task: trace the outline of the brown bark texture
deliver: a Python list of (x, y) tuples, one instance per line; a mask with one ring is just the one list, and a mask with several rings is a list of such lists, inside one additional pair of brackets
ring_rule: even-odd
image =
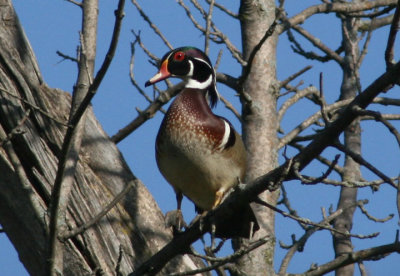
[[(66, 121), (70, 111), (71, 95), (58, 89), (49, 88), (43, 81), (36, 59), (9, 0), (0, 0), (0, 7), (0, 157), (0, 224), (18, 252), (20, 260), (31, 275), (44, 275), (48, 247), (49, 223), (48, 210), (63, 138), (67, 128)], [(65, 221), (69, 230), (83, 224), (97, 214), (122, 190), (131, 182), (132, 187), (126, 196), (105, 216), (97, 223), (83, 233), (69, 239), (63, 243), (63, 268), (59, 273), (63, 275), (90, 275), (103, 273), (107, 275), (127, 274), (133, 271), (135, 267), (151, 256), (170, 240), (172, 234), (165, 227), (163, 215), (151, 195), (141, 182), (132, 174), (118, 149), (105, 133), (96, 119), (91, 109), (87, 109), (82, 145), (67, 208)], [(176, 257), (161, 273), (181, 271), (195, 268), (197, 262), (187, 257)]]

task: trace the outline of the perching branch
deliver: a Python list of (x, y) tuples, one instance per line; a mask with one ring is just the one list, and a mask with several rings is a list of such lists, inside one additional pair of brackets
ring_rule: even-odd
[[(266, 190), (274, 190), (278, 188), (282, 175), (286, 175), (284, 180), (289, 180), (294, 178), (293, 170), (290, 159), (275, 169), (264, 175), (257, 178), (240, 189), (238, 188), (236, 192), (230, 194), (224, 202), (205, 216), (202, 221), (202, 225), (200, 228), (200, 221), (196, 222), (180, 235), (176, 237), (162, 249), (139, 267), (131, 276), (147, 274), (152, 275), (156, 274), (170, 260), (175, 256), (186, 251), (192, 243), (198, 239), (206, 232), (211, 230), (211, 221), (219, 221), (229, 223), (230, 220), (235, 218), (236, 210), (242, 205), (254, 200), (262, 192)], [(367, 107), (379, 93), (395, 82), (397, 77), (400, 73), (400, 63), (397, 63), (392, 69), (383, 74), (370, 85), (365, 90), (352, 100), (350, 104), (345, 108), (338, 118), (334, 121), (320, 133), (316, 137), (305, 149), (294, 157), (295, 162), (299, 162), (299, 170), (303, 169), (339, 136), (344, 130), (356, 117), (352, 110), (354, 106)]]

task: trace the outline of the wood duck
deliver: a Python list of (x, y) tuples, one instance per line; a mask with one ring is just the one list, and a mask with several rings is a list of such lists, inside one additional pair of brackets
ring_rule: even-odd
[[(233, 187), (239, 184), (244, 178), (246, 167), (246, 151), (241, 138), (228, 120), (213, 113), (211, 108), (215, 106), (219, 98), (216, 86), (216, 75), (209, 58), (199, 49), (192, 47), (181, 47), (169, 52), (161, 59), (159, 72), (145, 84), (146, 87), (168, 78), (173, 77), (181, 78), (185, 83), (183, 90), (179, 93), (170, 106), (163, 120), (156, 139), (156, 158), (159, 169), (168, 182), (172, 185), (176, 193), (178, 211), (181, 207), (182, 194), (194, 202), (198, 210), (208, 211), (220, 204), (225, 194)], [(254, 214), (250, 213), (251, 219), (254, 220)], [(247, 230), (245, 235), (249, 235)]]

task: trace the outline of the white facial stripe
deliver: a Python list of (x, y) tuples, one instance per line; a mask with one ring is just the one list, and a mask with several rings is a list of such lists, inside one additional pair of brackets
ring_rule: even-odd
[(193, 58), (204, 63), (209, 67), (213, 69), (210, 65), (210, 64), (205, 61), (205, 60), (198, 58), (195, 57)]
[(204, 89), (210, 86), (212, 82), (213, 78), (211, 74), (208, 79), (206, 81), (202, 82), (200, 82), (196, 80), (190, 78), (188, 79), (185, 87), (189, 88)]
[(189, 74), (188, 72), (187, 77), (192, 77), (193, 76), (194, 68), (193, 62), (190, 60), (188, 60), (190, 67)]
[(224, 120), (223, 120), (225, 128), (224, 130), (224, 134), (221, 142), (219, 146), (218, 145), (218, 149), (220, 149), (224, 148), (227, 143), (230, 136), (231, 129), (228, 123)]

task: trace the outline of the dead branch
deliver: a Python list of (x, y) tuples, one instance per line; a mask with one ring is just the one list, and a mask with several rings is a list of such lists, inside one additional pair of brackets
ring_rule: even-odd
[(161, 39), (167, 47), (171, 50), (174, 48), (169, 42), (158, 28), (151, 20), (146, 14), (136, 0), (131, 0), (131, 1), (136, 8), (143, 19), (148, 23), (150, 27)]
[(215, 264), (212, 265), (207, 267), (179, 273), (170, 274), (169, 276), (176, 276), (195, 275), (199, 273), (210, 271), (222, 266), (226, 264), (234, 261), (244, 255), (259, 247), (264, 244), (268, 241), (268, 237), (264, 237), (264, 238), (259, 239), (241, 248), (236, 251), (233, 254), (223, 258), (213, 258), (209, 257), (206, 259), (213, 259), (215, 263)]
[(400, 148), (400, 134), (394, 126), (385, 118), (384, 117), (380, 112), (378, 112), (370, 110), (358, 109), (357, 107), (356, 112), (357, 112), (361, 115), (366, 116), (370, 116), (372, 117), (377, 121), (381, 122), (393, 135), (396, 139), (397, 143), (399, 146)]
[(310, 42), (317, 48), (326, 54), (329, 60), (330, 59), (334, 60), (339, 64), (343, 64), (343, 59), (337, 52), (332, 50), (318, 39), (311, 34), (309, 32), (297, 25), (293, 26), (291, 28), (301, 35)]
[[(238, 14), (235, 13), (231, 11), (224, 6), (220, 4), (216, 3), (214, 3), (215, 7), (216, 7), (227, 14), (228, 15), (236, 19), (240, 18), (239, 17)], [(209, 4), (211, 4), (211, 0), (207, 0), (205, 1)]]
[[(48, 259), (49, 264), (48, 271), (48, 275), (56, 275), (56, 269), (58, 260), (62, 262), (62, 256), (58, 255), (63, 253), (59, 245), (58, 237), (60, 229), (60, 225), (64, 223), (64, 213), (67, 207), (68, 197), (69, 192), (73, 179), (73, 174), (80, 147), (81, 135), (77, 135), (79, 128), (79, 123), (89, 104), (96, 92), (113, 58), (117, 45), (123, 17), (125, 0), (120, 0), (115, 15), (115, 21), (113, 33), (109, 49), (102, 65), (93, 82), (91, 82), (89, 87), (87, 81), (91, 79), (91, 74), (86, 75), (83, 68), (87, 68), (87, 58), (94, 61), (94, 56), (89, 57), (82, 55), (80, 62), (80, 71), (76, 87), (82, 91), (74, 93), (76, 101), (71, 107), (69, 123), (71, 127), (67, 129), (63, 143), (55, 180), (51, 196), (49, 234), (50, 237)], [(90, 36), (97, 31), (90, 28), (97, 28), (97, 14), (93, 18), (86, 13), (96, 13), (97, 11), (96, 3), (86, 2), (83, 5), (83, 15), (88, 21), (83, 20), (83, 33)], [(63, 185), (65, 173), (68, 167), (70, 183)], [(90, 73), (94, 70), (94, 64), (91, 64)], [(95, 51), (90, 53), (95, 55)], [(94, 20), (95, 22), (89, 21)]]
[[(287, 144), (288, 144), (301, 132), (319, 120), (322, 116), (321, 111), (318, 111), (305, 120), (297, 126), (286, 135), (280, 139), (279, 143), (278, 148), (281, 148)], [(338, 109), (348, 105), (348, 104), (352, 102), (352, 99), (349, 99), (345, 100), (339, 101), (333, 104), (326, 106), (326, 112), (331, 112)]]
[[(228, 223), (229, 219), (234, 219), (237, 208), (255, 199), (262, 191), (278, 189), (279, 185), (274, 185), (280, 181), (281, 177), (285, 174), (285, 180), (293, 179), (294, 175), (289, 161), (287, 161), (275, 169), (245, 185), (245, 188), (239, 189), (235, 192), (230, 194), (222, 204), (210, 212), (202, 219), (202, 228), (199, 221), (196, 222), (184, 232), (180, 235), (176, 237), (162, 249), (139, 267), (132, 275), (142, 275), (146, 273), (150, 275), (154, 275), (172, 258), (178, 254), (187, 250), (193, 242), (200, 238), (204, 233), (211, 230), (211, 221), (219, 221)], [(299, 170), (301, 170), (305, 167), (328, 146), (332, 144), (347, 126), (348, 127), (356, 117), (353, 111), (354, 106), (365, 108), (370, 104), (377, 95), (386, 89), (396, 81), (400, 71), (400, 63), (397, 63), (392, 69), (384, 73), (378, 78), (361, 93), (354, 98), (351, 102), (340, 114), (336, 120), (327, 127), (310, 143), (298, 154), (294, 158), (295, 161), (300, 163)], [(393, 246), (388, 249), (393, 251)], [(400, 247), (396, 245), (396, 250)], [(287, 174), (284, 173), (289, 170)]]
[(308, 176), (301, 175), (298, 169), (299, 165), (300, 164), (296, 163), (293, 165), (294, 172), (296, 176), (302, 183), (307, 184), (315, 184), (321, 182), (327, 178), (331, 173), (338, 162), (340, 156), (341, 155), (337, 154), (331, 164), (328, 168), (321, 176), (317, 178), (313, 178)]
[(386, 65), (387, 69), (391, 68), (394, 64), (395, 63), (394, 58), (394, 45), (399, 27), (400, 25), (400, 0), (399, 2), (398, 0), (396, 9), (391, 26), (388, 39), (387, 46), (385, 52), (385, 57)]
[(380, 28), (391, 24), (393, 20), (393, 14), (382, 18), (376, 18), (373, 20), (364, 20), (358, 23), (358, 28), (357, 26), (358, 31), (363, 32), (370, 30), (373, 31)]
[(63, 60), (59, 62), (61, 63), (64, 60), (69, 60), (73, 62), (78, 63), (78, 59), (62, 53), (63, 52), (57, 51), (56, 50), (56, 54), (63, 58)]
[[(345, 265), (356, 263), (364, 260), (368, 260), (376, 258), (380, 256), (382, 257), (393, 252), (400, 253), (400, 243), (397, 239), (394, 243), (384, 245), (354, 252), (348, 254), (344, 254), (339, 256), (333, 260), (325, 264), (316, 267), (312, 270), (310, 270), (305, 273), (300, 275), (312, 276), (323, 275)], [(294, 274), (290, 274), (293, 276), (298, 275)]]
[(394, 214), (389, 214), (386, 218), (380, 219), (375, 217), (370, 214), (369, 213), (366, 209), (364, 205), (368, 203), (368, 202), (369, 201), (359, 202), (358, 206), (363, 214), (370, 220), (376, 222), (384, 223), (385, 222), (393, 218), (394, 216)]
[(354, 152), (343, 145), (339, 142), (337, 141), (332, 144), (332, 146), (333, 146), (344, 153), (349, 156), (355, 161), (361, 165), (365, 167), (382, 179), (387, 183), (396, 188), (396, 184), (392, 181), (392, 179), (387, 176), (367, 161), (359, 154)]
[(280, 86), (281, 88), (284, 87), (292, 81), (309, 70), (313, 67), (310, 65), (307, 66), (295, 73), (290, 76), (284, 80), (280, 82)]
[(209, 41), (210, 31), (212, 20), (213, 9), (215, 4), (215, 0), (210, 0), (209, 10), (206, 17), (206, 25), (205, 38), (205, 42), (204, 51), (207, 56), (209, 52)]
[[(296, 252), (301, 252), (303, 249), (308, 239), (316, 232), (320, 230), (321, 230), (321, 228), (314, 226), (306, 229), (304, 230), (306, 230), (302, 237), (296, 241), (290, 246), (289, 250), (286, 254), (281, 263), (279, 270), (278, 275), (285, 275), (288, 266), (291, 260)], [(342, 214), (344, 210), (342, 209), (338, 209), (327, 217), (324, 216), (324, 219), (317, 224), (324, 225), (328, 225), (335, 219)], [(351, 208), (355, 207), (355, 205), (352, 205), (347, 208)], [(359, 203), (363, 201), (361, 201), (356, 202)]]
[(122, 140), (148, 120), (152, 118), (158, 110), (180, 91), (184, 87), (184, 83), (182, 82), (160, 93), (160, 95), (151, 103), (148, 106), (144, 111), (139, 112), (138, 116), (127, 125), (111, 137), (111, 140), (116, 143), (120, 142)]
[(280, 24), (277, 29), (277, 31), (280, 35), (282, 33), (292, 26), (301, 24), (308, 18), (314, 15), (322, 13), (351, 13), (370, 10), (376, 8), (381, 7), (394, 6), (397, 2), (397, 0), (375, 0), (377, 1), (355, 2), (338, 2), (330, 3), (332, 2), (312, 6), (307, 8), (296, 15), (288, 19), (286, 23)]
[(313, 222), (309, 219), (296, 216), (290, 214), (260, 199), (257, 199), (253, 202), (255, 202), (268, 208), (269, 208), (285, 217), (287, 217), (296, 221), (302, 224), (312, 226), (331, 231), (331, 232), (339, 234), (348, 237), (352, 237), (362, 239), (369, 239), (377, 237), (379, 234), (378, 232), (367, 235), (352, 234), (347, 232), (343, 232), (331, 227), (328, 225)]

